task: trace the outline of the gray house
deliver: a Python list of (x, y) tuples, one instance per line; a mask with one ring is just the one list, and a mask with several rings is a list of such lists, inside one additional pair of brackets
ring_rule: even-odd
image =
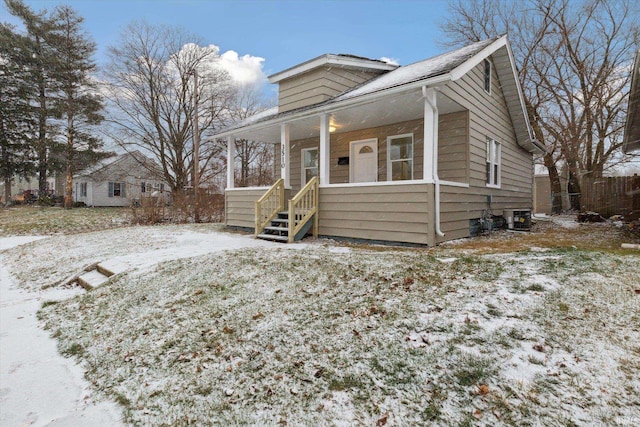
[[(430, 245), (475, 234), (491, 215), (502, 216), (511, 224), (522, 219), (513, 212), (530, 212), (533, 201), (533, 154), (545, 148), (533, 138), (524, 104), (511, 49), (505, 36), (479, 42), (408, 66), (396, 66), (380, 61), (349, 55), (324, 55), (270, 76), (269, 81), (279, 86), (279, 102), (277, 107), (252, 117), (216, 135), (228, 139), (228, 173), (225, 194), (226, 226), (251, 229), (260, 237), (292, 242), (312, 231), (314, 235)], [(234, 137), (274, 143), (280, 179), (268, 188), (234, 188)]]
[(73, 192), (74, 201), (84, 203), (88, 206), (104, 207), (108, 206), (115, 207), (130, 206), (134, 200), (138, 201), (143, 197), (148, 197), (155, 193), (165, 193), (166, 187), (164, 182), (160, 177), (157, 165), (150, 159), (138, 151), (134, 151), (105, 159), (93, 166), (77, 174), (73, 178), (74, 185)]
[(623, 150), (626, 154), (635, 150), (640, 150), (640, 49), (636, 53), (631, 75), (631, 87), (629, 97), (628, 110), (623, 143)]

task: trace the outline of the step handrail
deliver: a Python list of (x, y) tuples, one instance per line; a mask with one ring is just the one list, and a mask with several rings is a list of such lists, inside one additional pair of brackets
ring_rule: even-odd
[(316, 238), (318, 234), (318, 219), (319, 181), (318, 177), (313, 177), (293, 198), (289, 200), (288, 211), (288, 242), (291, 243), (294, 241), (296, 235), (312, 217), (314, 219), (313, 234)]
[(285, 209), (285, 190), (284, 179), (281, 178), (275, 182), (271, 188), (259, 199), (255, 203), (255, 236), (258, 236), (277, 214)]

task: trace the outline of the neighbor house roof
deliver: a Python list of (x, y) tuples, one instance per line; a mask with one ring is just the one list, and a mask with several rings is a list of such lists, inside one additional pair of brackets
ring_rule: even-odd
[(77, 173), (75, 176), (89, 177), (94, 175), (99, 172), (102, 172), (108, 169), (109, 167), (121, 162), (128, 158), (133, 157), (137, 162), (157, 167), (154, 162), (136, 149), (135, 151), (118, 155), (104, 159), (89, 167)]
[(636, 53), (631, 76), (631, 87), (629, 97), (627, 118), (625, 128), (623, 144), (623, 151), (626, 153), (636, 150), (640, 150), (640, 49)]
[(486, 58), (498, 51), (502, 52), (496, 66), (505, 94), (505, 98), (516, 129), (516, 137), (518, 144), (529, 150), (544, 150), (544, 146), (534, 139), (526, 111), (511, 50), (505, 35), (479, 42), (427, 59), (405, 66), (398, 67), (386, 73), (376, 77), (323, 102), (279, 113), (277, 107), (272, 108), (241, 121), (219, 133), (216, 137), (230, 136), (236, 130), (275, 124), (289, 120), (352, 105), (405, 90), (415, 89), (421, 86), (457, 80)]

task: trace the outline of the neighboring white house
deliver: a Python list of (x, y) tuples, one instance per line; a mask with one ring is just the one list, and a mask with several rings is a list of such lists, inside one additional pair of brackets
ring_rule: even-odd
[(73, 194), (74, 202), (82, 202), (89, 206), (128, 206), (144, 197), (148, 197), (152, 195), (163, 195), (167, 193), (168, 187), (158, 172), (158, 166), (150, 159), (138, 151), (108, 158), (77, 174), (73, 178), (74, 183)]

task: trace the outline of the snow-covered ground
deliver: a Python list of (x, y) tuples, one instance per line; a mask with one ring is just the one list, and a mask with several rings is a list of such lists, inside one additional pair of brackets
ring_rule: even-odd
[[(90, 385), (83, 377), (83, 369), (71, 360), (63, 357), (57, 352), (56, 343), (47, 332), (38, 327), (36, 313), (44, 301), (66, 299), (79, 293), (78, 289), (52, 289), (35, 293), (29, 292), (17, 286), (6, 267), (0, 254), (0, 426), (68, 426), (107, 425), (116, 426), (120, 423), (121, 411), (115, 404), (103, 401), (95, 402), (91, 401), (92, 391)], [(0, 252), (43, 238), (43, 236), (17, 236), (0, 238)]]
[[(49, 241), (28, 245), (47, 236), (20, 236), (0, 237), (0, 426), (50, 425), (71, 426), (115, 426), (121, 424), (121, 408), (114, 403), (93, 396), (93, 389), (83, 377), (85, 368), (58, 353), (55, 340), (50, 337), (50, 333), (40, 328), (36, 313), (43, 303), (51, 301), (63, 301), (85, 293), (80, 287), (51, 287), (47, 286), (80, 270), (93, 255), (116, 273), (127, 272), (138, 274), (157, 264), (181, 258), (247, 247), (266, 247), (269, 243), (252, 239), (247, 236), (224, 233), (197, 232), (185, 227), (179, 233), (175, 227), (157, 228), (133, 227), (103, 232), (96, 242), (93, 234), (48, 237)], [(14, 248), (13, 253), (20, 261), (20, 268), (10, 273), (1, 254)], [(125, 242), (115, 252), (110, 238)], [(86, 247), (82, 244), (85, 238), (90, 242)], [(16, 280), (16, 275), (27, 280)], [(65, 264), (61, 259), (71, 260)]]
[[(67, 393), (51, 384), (47, 394), (67, 395), (66, 403), (56, 404), (68, 415), (98, 411), (107, 425), (115, 421), (112, 405), (104, 400), (116, 401), (125, 421), (143, 425), (173, 424), (412, 425), (640, 425), (640, 263), (637, 253), (586, 250), (563, 234), (579, 232), (593, 246), (589, 229), (571, 224), (570, 218), (560, 218), (556, 232), (541, 236), (507, 233), (432, 249), (349, 246), (323, 240), (293, 245), (272, 244), (204, 225), (125, 228), (70, 236), (54, 236), (3, 251), (2, 266), (11, 270), (21, 287), (6, 294), (3, 274), (2, 321), (13, 301), (21, 301), (30, 323), (13, 340), (40, 339), (54, 353), (49, 333), (57, 338), (60, 352), (74, 359), (61, 359), (79, 393)], [(44, 424), (58, 415), (47, 408), (51, 400), (35, 398), (33, 409), (23, 410), (17, 393), (29, 382), (4, 384), (12, 369), (4, 363), (5, 352), (17, 362), (31, 359), (6, 344), (3, 324), (2, 347), (1, 425), (29, 424), (30, 411)], [(101, 287), (90, 292), (50, 287), (95, 261), (109, 264), (121, 272)], [(39, 311), (46, 333), (38, 329), (34, 313), (45, 297), (57, 300)], [(21, 414), (21, 418), (5, 418), (6, 408)], [(606, 238), (606, 228), (596, 225), (598, 239)], [(13, 324), (27, 320), (14, 312)], [(502, 245), (487, 252), (481, 245)], [(80, 370), (91, 383), (81, 382)]]

